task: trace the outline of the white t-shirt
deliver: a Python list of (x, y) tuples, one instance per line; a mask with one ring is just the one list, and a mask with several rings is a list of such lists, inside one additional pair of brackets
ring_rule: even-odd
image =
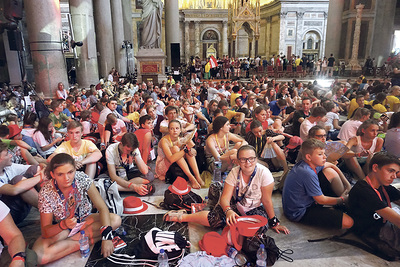
[(10, 210), (7, 205), (5, 205), (1, 200), (0, 203), (0, 222), (2, 222), (5, 217), (9, 214)]
[(356, 135), (357, 130), (362, 123), (361, 121), (355, 120), (348, 120), (343, 124), (339, 133), (338, 138), (343, 141), (348, 141), (348, 140)]
[(307, 118), (301, 123), (300, 128), (300, 138), (304, 141), (308, 139), (308, 133), (311, 128), (317, 124), (316, 122), (313, 123), (308, 120), (308, 118)]
[[(266, 167), (262, 165), (257, 163), (256, 166), (257, 170), (255, 175), (252, 181), (250, 186), (246, 192), (244, 205), (238, 203), (237, 206), (239, 211), (244, 215), (244, 213), (255, 208), (259, 207), (262, 203), (262, 193), (261, 188), (269, 185), (275, 181), (271, 173)], [(236, 196), (236, 186), (238, 178), (238, 173), (241, 167), (234, 167), (230, 172), (227, 177), (225, 182), (230, 185), (234, 187), (233, 195)], [(239, 196), (242, 196), (247, 186), (243, 180), (242, 174), (240, 172)]]
[[(19, 175), (23, 175), (31, 165), (15, 164), (14, 163), (10, 166), (8, 166), (4, 168), (4, 172), (3, 175), (0, 175), (0, 187), (1, 187), (5, 184), (9, 184), (12, 179), (16, 176)], [(1, 197), (1, 193), (0, 195)]]
[(44, 151), (41, 148), (50, 144), (45, 138), (43, 134), (39, 131), (35, 132), (32, 138), (35, 143), (35, 144), (38, 149), (39, 153), (43, 156), (52, 154), (56, 149), (56, 147), (54, 146), (50, 147), (48, 150)]
[(122, 119), (123, 117), (123, 116), (119, 114), (116, 110), (112, 111), (107, 107), (105, 107), (101, 112), (99, 117), (98, 124), (104, 125), (105, 127), (105, 122), (107, 118), (108, 114), (113, 113), (117, 118)]
[[(121, 161), (120, 154), (118, 148), (119, 143), (116, 143), (109, 145), (107, 149), (106, 150), (106, 158), (107, 164), (110, 164), (115, 165), (116, 169), (121, 166)], [(133, 151), (132, 155), (133, 153), (134, 158), (139, 159), (142, 157), (138, 148), (137, 148)], [(135, 160), (134, 159), (130, 165), (129, 164), (129, 169), (131, 169), (135, 167), (135, 163), (134, 165)]]
[(208, 99), (207, 97), (208, 102), (209, 102), (217, 97), (219, 92), (217, 89), (210, 87), (208, 89)]
[(82, 134), (85, 135), (90, 134), (91, 130), (91, 123), (88, 121), (81, 121), (82, 127), (83, 127), (83, 131)]
[(327, 121), (325, 122), (325, 126), (329, 126), (330, 128), (329, 132), (330, 131), (334, 131), (335, 130), (333, 125), (333, 121), (336, 119), (339, 120), (339, 115), (336, 113), (332, 112), (328, 112), (326, 115)]

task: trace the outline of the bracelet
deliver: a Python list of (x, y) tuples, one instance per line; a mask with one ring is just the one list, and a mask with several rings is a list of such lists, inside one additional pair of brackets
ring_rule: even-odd
[(26, 257), (26, 253), (24, 252), (19, 252), (13, 255), (15, 256), (12, 257), (12, 261), (16, 260), (20, 260), (24, 262), (25, 262)]
[(226, 215), (229, 210), (233, 210), (232, 209), (229, 205), (224, 212), (225, 214)]
[(129, 183), (128, 188), (128, 190), (133, 183), (131, 183), (133, 182)]
[(278, 224), (279, 226), (279, 222), (280, 222), (278, 218), (276, 216), (272, 217), (274, 218), (268, 219), (268, 223), (269, 227), (273, 228), (277, 226)]
[[(65, 228), (62, 227), (62, 224), (63, 220), (58, 223), (60, 224), (58, 224), (60, 229), (63, 230), (67, 230), (67, 227)], [(65, 224), (65, 226), (66, 226), (66, 225)]]
[(185, 153), (189, 153), (189, 149), (188, 149), (187, 145), (186, 145), (183, 150), (184, 150)]
[(102, 237), (102, 240), (113, 240), (114, 237), (112, 233), (112, 227), (110, 226), (102, 226), (100, 229)]
[(340, 197), (342, 200), (342, 204), (346, 203), (345, 202), (345, 201), (344, 197), (340, 196)]

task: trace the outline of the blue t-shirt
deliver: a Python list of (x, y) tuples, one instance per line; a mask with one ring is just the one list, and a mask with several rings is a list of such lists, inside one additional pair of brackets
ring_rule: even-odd
[[(304, 161), (300, 161), (294, 166), (287, 176), (283, 190), (282, 201), (284, 213), (288, 219), (295, 221), (299, 221), (303, 217), (305, 213), (307, 208), (311, 206), (315, 201), (313, 197), (323, 195), (322, 191), (320, 187), (319, 180), (317, 175), (311, 167)], [(315, 168), (318, 174), (323, 168), (323, 166)]]
[[(281, 110), (277, 103), (276, 99), (275, 101), (272, 101), (268, 104), (272, 113), (273, 116), (278, 116), (281, 112)], [(284, 110), (286, 108), (285, 106)]]

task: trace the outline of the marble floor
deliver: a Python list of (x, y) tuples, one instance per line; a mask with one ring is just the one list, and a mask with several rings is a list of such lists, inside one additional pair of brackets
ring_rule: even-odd
[[(271, 231), (268, 234), (274, 238), (278, 247), (283, 250), (288, 249), (292, 249), (294, 253), (290, 255), (294, 260), (293, 264), (280, 259), (274, 265), (278, 267), (289, 266), (327, 266), (331, 267), (340, 266), (399, 266), (399, 262), (388, 262), (366, 252), (358, 248), (348, 245), (331, 241), (327, 241), (311, 243), (306, 240), (311, 239), (316, 239), (339, 234), (344, 232), (339, 230), (330, 230), (306, 226), (288, 221), (283, 214), (281, 199), (281, 194), (276, 191), (273, 196), (275, 211), (282, 224), (288, 227), (291, 232), (289, 235), (277, 234)], [(134, 236), (133, 231), (136, 233), (144, 233), (154, 226), (163, 227), (167, 225), (161, 221), (162, 216), (166, 211), (157, 208), (148, 204), (148, 209), (139, 216), (132, 215), (123, 217), (123, 224), (128, 234)], [(53, 267), (78, 266), (118, 266), (111, 264), (99, 255), (98, 248), (92, 247), (91, 257), (85, 259), (81, 259), (79, 251), (45, 266)], [(211, 231), (210, 228), (191, 223), (187, 224), (181, 224), (177, 223), (172, 225), (169, 223), (165, 229), (175, 230), (179, 231), (189, 238), (192, 245), (190, 251), (194, 252), (199, 250), (198, 242), (206, 232)], [(32, 209), (31, 213), (23, 224), (21, 229), (28, 243), (32, 243), (40, 235), (39, 216), (37, 209)], [(142, 199), (158, 205), (163, 199), (163, 194), (168, 185), (158, 180), (155, 183), (156, 190), (153, 196), (142, 197)], [(207, 195), (208, 189), (193, 190), (203, 197)], [(2, 261), (9, 256), (3, 253), (0, 259), (0, 266)], [(128, 245), (135, 238), (128, 238)]]

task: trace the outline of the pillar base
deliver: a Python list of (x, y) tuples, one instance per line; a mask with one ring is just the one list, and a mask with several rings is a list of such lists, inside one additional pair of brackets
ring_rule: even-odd
[(147, 49), (140, 48), (137, 53), (135, 57), (137, 61), (137, 77), (138, 83), (144, 82), (151, 81), (155, 84), (159, 84), (162, 81), (167, 79), (165, 72), (165, 64), (166, 56), (161, 48)]

